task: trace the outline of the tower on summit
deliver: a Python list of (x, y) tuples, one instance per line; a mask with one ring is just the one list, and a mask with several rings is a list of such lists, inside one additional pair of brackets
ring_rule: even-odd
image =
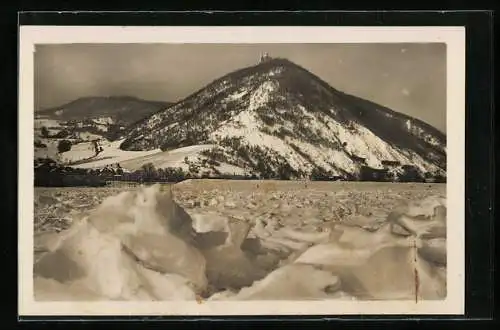
[(267, 52), (263, 53), (265, 54), (261, 54), (259, 63), (263, 63), (268, 61), (272, 59), (271, 58)]

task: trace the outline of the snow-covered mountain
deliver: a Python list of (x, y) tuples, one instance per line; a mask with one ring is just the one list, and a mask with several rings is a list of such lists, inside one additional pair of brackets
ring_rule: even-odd
[(44, 135), (53, 135), (59, 133), (60, 137), (72, 136), (75, 138), (89, 139), (103, 137), (110, 140), (118, 139), (127, 127), (144, 118), (171, 105), (167, 102), (152, 101), (144, 100), (128, 96), (114, 96), (110, 97), (88, 97), (80, 98), (64, 105), (54, 108), (41, 110), (36, 112), (35, 121), (35, 128), (40, 135), (42, 135), (42, 126), (46, 129)]
[(317, 170), (339, 176), (358, 177), (362, 168), (400, 170), (406, 166), (413, 166), (421, 173), (430, 172), (446, 175), (446, 136), (435, 128), (419, 120), (363, 99), (338, 91), (307, 70), (285, 59), (272, 59), (265, 62), (230, 73), (215, 81), (185, 99), (130, 126), (120, 147), (124, 150), (143, 151), (160, 148), (165, 151), (188, 146), (213, 144), (213, 148), (201, 152), (198, 160), (227, 163), (259, 175), (278, 176), (283, 172), (291, 173), (291, 177), (301, 177)]

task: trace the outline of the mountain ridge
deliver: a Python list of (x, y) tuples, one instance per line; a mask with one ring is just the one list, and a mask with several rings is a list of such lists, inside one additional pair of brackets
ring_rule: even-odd
[[(112, 106), (128, 104), (136, 105), (137, 110), (141, 110), (140, 114), (131, 114), (135, 117), (139, 116), (143, 119), (143, 114), (147, 116), (153, 113), (150, 109), (146, 107), (140, 108), (140, 105), (149, 105), (159, 111), (173, 104), (171, 102), (147, 100), (132, 96), (124, 95), (120, 95), (118, 96), (91, 96), (81, 97), (61, 105), (48, 108), (40, 109), (34, 113), (38, 116), (47, 116), (53, 119), (61, 119), (68, 120), (77, 119), (77, 120), (89, 117), (100, 117), (108, 115), (113, 115), (120, 112), (120, 108), (104, 109), (109, 111), (102, 111), (102, 109), (98, 109), (91, 103), (103, 103), (108, 102)], [(58, 111), (64, 111), (59, 116), (57, 113)], [(131, 124), (132, 124), (139, 119), (135, 119)]]
[(114, 140), (122, 135), (126, 128), (134, 124), (144, 118), (168, 107), (172, 103), (166, 102), (145, 100), (132, 96), (89, 96), (79, 98), (59, 106), (39, 110), (35, 112), (35, 133), (46, 137), (52, 135), (63, 138), (68, 137), (72, 137), (76, 139), (83, 137), (86, 139), (105, 138), (110, 140)]

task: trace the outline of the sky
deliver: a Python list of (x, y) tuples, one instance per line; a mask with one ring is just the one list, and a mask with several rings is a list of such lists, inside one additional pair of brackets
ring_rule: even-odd
[(446, 45), (436, 43), (409, 44), (391, 44), (83, 44), (37, 45), (35, 49), (35, 110), (59, 106), (81, 97), (92, 96), (133, 96), (144, 99), (174, 102), (181, 100), (216, 79), (232, 71), (255, 64), (263, 52), (268, 52), (270, 56), (286, 58), (312, 72), (338, 90), (366, 99), (427, 122), (441, 131), (446, 133)]

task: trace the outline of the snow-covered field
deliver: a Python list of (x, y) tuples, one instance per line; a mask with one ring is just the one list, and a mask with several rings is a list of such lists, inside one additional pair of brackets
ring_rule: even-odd
[(199, 152), (211, 149), (214, 145), (194, 145), (169, 151), (152, 153), (148, 155), (135, 158), (125, 161), (121, 165), (122, 167), (133, 171), (141, 168), (141, 166), (147, 163), (152, 163), (156, 168), (179, 167), (183, 168), (187, 168), (187, 164), (183, 163), (186, 156), (189, 159), (198, 156)]
[(123, 140), (119, 140), (115, 141), (101, 143), (103, 150), (97, 157), (92, 157), (95, 155), (92, 142), (80, 143), (72, 146), (70, 151), (62, 153), (61, 158), (67, 162), (73, 162), (89, 160), (73, 166), (76, 168), (98, 168), (117, 163), (121, 163), (128, 160), (142, 157), (154, 154), (160, 153), (161, 149), (157, 149), (149, 151), (125, 151), (120, 149), (119, 147)]
[(120, 162), (121, 167), (130, 171), (134, 171), (140, 169), (145, 163), (152, 163), (156, 168), (179, 167), (187, 169), (188, 165), (184, 163), (185, 156), (192, 160), (197, 158), (200, 152), (212, 148), (214, 145), (196, 145), (163, 152), (159, 149), (147, 151), (129, 151), (121, 150), (119, 147), (123, 140), (106, 142), (100, 143), (104, 150), (96, 156), (92, 142), (86, 142), (73, 145), (70, 151), (62, 153), (60, 157), (64, 163), (74, 163), (73, 167), (78, 168), (100, 168)]
[[(118, 141), (101, 143), (103, 150), (99, 155), (95, 156), (93, 145), (90, 141), (73, 145), (71, 150), (63, 153), (59, 155), (60, 159), (64, 162), (76, 168), (102, 168), (108, 165), (119, 163), (121, 167), (129, 171), (134, 171), (140, 169), (144, 164), (151, 163), (157, 168), (181, 168), (187, 172), (190, 166), (184, 162), (186, 157), (191, 162), (197, 163), (205, 157), (200, 156), (200, 152), (214, 148), (213, 144), (194, 145), (163, 152), (159, 149), (147, 151), (129, 151), (121, 150), (119, 147), (123, 140)], [(220, 173), (242, 175), (244, 174), (244, 169), (236, 166), (224, 163), (214, 166)]]
[[(445, 184), (387, 183), (203, 180), (189, 180), (173, 185), (164, 185), (143, 190), (130, 186), (107, 188), (35, 188), (35, 254), (38, 261), (35, 271), (35, 295), (42, 300), (120, 299), (131, 300), (187, 300), (203, 298), (213, 300), (295, 299), (443, 299), (446, 295), (446, 257)], [(120, 244), (136, 257), (132, 259), (119, 248)], [(415, 271), (420, 279), (415, 287)], [(166, 222), (168, 229), (161, 225)]]
[[(139, 170), (144, 164), (151, 163), (157, 168), (181, 168), (187, 172), (189, 169), (189, 164), (185, 163), (185, 159), (195, 164), (200, 164), (200, 160), (207, 159), (199, 153), (214, 148), (213, 144), (194, 145), (163, 152), (159, 149), (147, 151), (129, 151), (121, 150), (119, 147), (123, 140), (111, 141), (107, 141), (102, 138), (100, 144), (104, 149), (96, 157), (93, 142), (82, 142), (72, 145), (71, 150), (61, 153), (57, 153), (57, 145), (60, 139), (39, 139), (48, 146), (41, 148), (35, 148), (35, 158), (43, 158), (47, 157), (61, 161), (63, 163), (75, 168), (96, 169), (119, 163), (122, 168), (129, 171)], [(221, 174), (241, 175), (245, 174), (245, 169), (226, 163), (219, 162), (214, 166)], [(201, 166), (202, 170), (207, 168)]]

